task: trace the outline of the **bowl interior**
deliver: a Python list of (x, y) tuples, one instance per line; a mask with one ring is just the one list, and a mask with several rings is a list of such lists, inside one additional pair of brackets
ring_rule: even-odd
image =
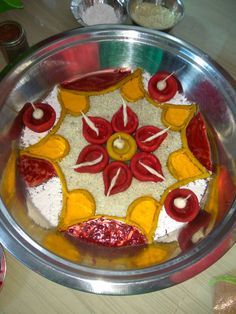
[(169, 0), (144, 0), (146, 1), (138, 0), (127, 0), (127, 11), (129, 15), (135, 24), (149, 28), (168, 31), (182, 20), (184, 16), (184, 6), (181, 0), (175, 0), (177, 1)]
[[(17, 145), (17, 141), (9, 142), (5, 136), (17, 112), (27, 102), (33, 102), (43, 98), (57, 83), (83, 76), (88, 73), (114, 68), (128, 68), (132, 69), (141, 68), (151, 75), (162, 69), (171, 72), (185, 66), (185, 70), (179, 73), (179, 78), (186, 96), (191, 101), (198, 104), (208, 124), (213, 149), (212, 154), (215, 168), (219, 180), (222, 169), (226, 169), (229, 180), (234, 182), (235, 172), (236, 137), (235, 123), (236, 111), (234, 103), (235, 93), (231, 86), (219, 70), (199, 51), (185, 43), (168, 35), (132, 27), (116, 27), (107, 29), (100, 27), (77, 30), (52, 38), (38, 46), (27, 56), (22, 60), (2, 73), (0, 102), (2, 118), (0, 122), (1, 137), (0, 166), (1, 174), (3, 180), (5, 167), (13, 147)], [(141, 266), (129, 264), (129, 257), (114, 256), (113, 260), (105, 254), (101, 257), (99, 265), (93, 265), (94, 252), (85, 256), (81, 263), (74, 263), (73, 259), (63, 258), (45, 249), (42, 243), (44, 237), (50, 232), (35, 225), (28, 216), (21, 182), (17, 179), (15, 183), (16, 191), (10, 203), (6, 205), (6, 199), (2, 199), (0, 214), (1, 240), (10, 252), (30, 267), (51, 279), (68, 286), (83, 290), (104, 293), (109, 293), (109, 287), (104, 284), (104, 289), (95, 284), (94, 280), (99, 278), (109, 282), (111, 289), (110, 293), (137, 293), (138, 286), (134, 284), (140, 281), (140, 292), (166, 287), (172, 285), (169, 279), (170, 274), (178, 270), (179, 263), (194, 264), (199, 257), (204, 255), (217, 245), (218, 241), (233, 227), (235, 214), (232, 209), (232, 203), (235, 195), (234, 191), (220, 206), (216, 220), (222, 224), (217, 224), (213, 230), (211, 236), (202, 241), (193, 251), (183, 254), (157, 266), (151, 259)], [(212, 190), (207, 198), (216, 200)], [(130, 284), (126, 292), (123, 291), (128, 279)], [(148, 288), (149, 282), (144, 278), (148, 278), (154, 284)], [(223, 192), (218, 190), (219, 195)]]
[[(125, 22), (127, 18), (127, 13), (125, 3), (123, 0), (73, 0), (70, 7), (73, 14), (77, 21), (83, 26), (93, 25), (98, 24), (120, 24)], [(108, 5), (113, 8), (116, 16), (114, 20), (109, 15), (113, 13), (107, 11), (108, 7), (105, 5)], [(90, 11), (89, 17), (84, 13), (89, 9)], [(102, 4), (106, 6), (102, 11)], [(97, 10), (94, 10), (96, 6), (97, 8)], [(101, 6), (98, 8), (97, 6)]]

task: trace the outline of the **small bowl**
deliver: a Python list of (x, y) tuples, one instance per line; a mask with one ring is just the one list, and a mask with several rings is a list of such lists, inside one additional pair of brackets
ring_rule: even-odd
[(85, 26), (103, 24), (120, 24), (124, 23), (127, 19), (128, 15), (126, 9), (126, 3), (122, 0), (72, 0), (70, 8), (74, 16), (80, 25)]
[(184, 6), (181, 0), (144, 0), (146, 1), (140, 0), (127, 0), (127, 10), (128, 14), (133, 22), (137, 25), (157, 30), (168, 31), (172, 28), (182, 20), (184, 16)]

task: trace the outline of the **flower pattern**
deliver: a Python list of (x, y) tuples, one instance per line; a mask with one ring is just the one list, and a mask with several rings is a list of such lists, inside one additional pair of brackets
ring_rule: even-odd
[(133, 176), (140, 181), (146, 181), (161, 182), (165, 180), (162, 170), (161, 164), (158, 158), (152, 153), (158, 148), (168, 135), (168, 128), (164, 129), (149, 125), (138, 127), (139, 122), (137, 116), (132, 109), (124, 103), (113, 116), (110, 122), (100, 117), (95, 117), (83, 115), (83, 136), (89, 144), (83, 148), (78, 157), (74, 170), (83, 173), (94, 173), (103, 172), (104, 189), (107, 196), (125, 191), (131, 185)]

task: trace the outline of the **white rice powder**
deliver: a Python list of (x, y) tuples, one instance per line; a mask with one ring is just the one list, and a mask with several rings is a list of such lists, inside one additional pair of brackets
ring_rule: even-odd
[(28, 198), (27, 196), (28, 214), (36, 223), (45, 228), (49, 228), (56, 227), (58, 224), (61, 211), (62, 207), (62, 189), (61, 182), (59, 177), (53, 177), (46, 182), (38, 186), (29, 188), (27, 190)]
[[(82, 149), (89, 144), (84, 138), (82, 134), (82, 117), (74, 117), (70, 115), (66, 115), (57, 133), (65, 137), (68, 141), (70, 145), (70, 153), (59, 164), (66, 178), (68, 190), (79, 189), (86, 189), (92, 194), (96, 201), (96, 214), (108, 215), (122, 217), (126, 216), (128, 206), (136, 199), (144, 195), (149, 196), (159, 200), (161, 196), (167, 187), (175, 183), (176, 179), (170, 174), (166, 164), (168, 157), (170, 153), (179, 149), (182, 147), (180, 132), (168, 131), (168, 136), (154, 153), (160, 161), (165, 181), (160, 183), (146, 182), (141, 182), (133, 178), (131, 185), (126, 191), (107, 197), (104, 193), (104, 185), (102, 173), (92, 174), (78, 173), (71, 168), (75, 164)], [(29, 215), (36, 223), (45, 228), (57, 227), (62, 206), (62, 189), (60, 179), (56, 177), (39, 186), (28, 189), (28, 197), (27, 202)], [(122, 105), (122, 99), (119, 90), (104, 95), (96, 96), (90, 96), (90, 109), (87, 115), (102, 117), (111, 122), (112, 117)], [(153, 125), (161, 128), (165, 128), (161, 121), (161, 116), (162, 110), (143, 99), (136, 102), (126, 104), (137, 114), (139, 121), (139, 127), (146, 125)], [(166, 242), (175, 241), (181, 228), (186, 224), (174, 220), (167, 215), (163, 205), (159, 216), (158, 225), (156, 230), (154, 240), (162, 242)], [(21, 149), (36, 143), (50, 131), (38, 134), (25, 127), (21, 140)], [(200, 202), (207, 188), (207, 180), (198, 180), (188, 184), (183, 188), (189, 188), (196, 194)], [(56, 110), (56, 122), (60, 116), (61, 108), (57, 98), (57, 87), (55, 87), (51, 93), (44, 101), (49, 103)], [(175, 96), (170, 102), (174, 104), (191, 104), (183, 95), (177, 92)], [(144, 73), (144, 85), (146, 86), (151, 75)]]
[[(163, 174), (166, 179), (165, 181), (156, 183), (152, 182), (141, 182), (133, 178), (131, 185), (126, 191), (107, 197), (104, 193), (104, 185), (102, 173), (93, 174), (85, 173), (78, 174), (70, 167), (75, 165), (79, 154), (83, 148), (89, 144), (82, 136), (82, 118), (74, 117), (67, 115), (60, 128), (58, 133), (68, 139), (71, 148), (70, 153), (60, 162), (60, 166), (67, 179), (68, 190), (72, 190), (78, 188), (86, 189), (93, 195), (96, 201), (96, 214), (112, 215), (122, 217), (126, 216), (128, 206), (137, 198), (146, 195), (152, 196), (158, 200), (168, 186), (172, 185), (176, 180), (170, 173), (166, 165), (166, 162), (170, 153), (181, 148), (181, 141), (179, 132), (168, 131), (168, 136), (158, 149), (154, 153), (161, 162)], [(111, 121), (112, 117), (122, 105), (122, 102), (119, 90), (111, 93), (100, 96), (94, 96), (90, 97), (90, 108), (88, 116), (99, 116)], [(161, 128), (165, 128), (160, 119), (162, 110), (152, 105), (145, 100), (141, 100), (134, 103), (126, 103), (136, 113), (139, 118), (139, 127), (146, 125), (153, 125)]]

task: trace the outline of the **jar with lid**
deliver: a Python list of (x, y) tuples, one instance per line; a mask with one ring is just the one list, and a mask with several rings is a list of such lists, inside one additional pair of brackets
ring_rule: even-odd
[(5, 21), (0, 23), (0, 46), (4, 56), (7, 62), (12, 62), (16, 58), (22, 53), (26, 51), (29, 48), (25, 32), (23, 28), (18, 22), (14, 21)]

